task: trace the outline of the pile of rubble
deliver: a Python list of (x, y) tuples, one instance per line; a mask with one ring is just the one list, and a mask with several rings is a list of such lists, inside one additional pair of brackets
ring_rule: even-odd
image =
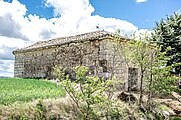
[[(155, 108), (156, 112), (161, 111), (165, 116), (174, 117), (181, 117), (181, 95), (179, 93), (173, 92), (172, 92), (169, 98), (152, 98), (153, 102), (158, 106), (165, 106), (169, 108), (167, 109), (162, 110), (156, 109)], [(137, 102), (139, 98), (139, 94), (124, 92), (120, 92), (117, 96), (118, 99), (123, 101), (128, 102), (128, 101), (133, 103)], [(143, 98), (144, 98), (143, 101), (145, 105), (147, 101), (147, 96), (144, 95)]]

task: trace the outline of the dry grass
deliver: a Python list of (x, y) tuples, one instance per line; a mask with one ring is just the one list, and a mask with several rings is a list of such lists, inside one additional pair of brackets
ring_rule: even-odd
[(11, 119), (18, 119), (22, 118), (27, 119), (39, 119), (43, 118), (50, 119), (61, 119), (61, 118), (65, 120), (74, 120), (78, 118), (79, 115), (81, 118), (81, 114), (77, 108), (73, 103), (69, 97), (63, 97), (65, 98), (52, 99), (38, 100), (33, 101), (35, 102), (24, 103), (18, 104), (18, 103), (6, 106), (1, 105), (0, 108), (0, 119), (2, 120), (10, 118)]
[[(32, 102), (24, 103), (15, 103), (11, 105), (6, 106), (4, 105), (0, 105), (0, 120), (9, 119), (22, 119), (26, 120), (33, 119), (38, 119), (36, 120), (42, 119), (57, 120), (55, 119), (72, 120), (79, 120), (82, 118), (82, 114), (81, 113), (68, 95), (66, 97), (55, 99), (55, 98), (39, 100), (36, 100)], [(132, 103), (124, 102), (115, 98), (115, 106), (119, 106), (119, 107), (122, 112), (123, 119), (135, 119), (140, 120), (140, 118), (148, 119), (147, 118), (148, 116), (146, 115), (149, 115), (149, 119), (155, 119), (154, 114), (145, 114), (142, 112), (140, 110), (137, 103)], [(159, 111), (163, 112), (163, 110), (159, 110), (157, 108), (155, 112), (159, 112)], [(159, 103), (159, 106), (163, 104), (158, 102), (155, 103)], [(164, 109), (164, 111), (167, 111), (167, 109)]]

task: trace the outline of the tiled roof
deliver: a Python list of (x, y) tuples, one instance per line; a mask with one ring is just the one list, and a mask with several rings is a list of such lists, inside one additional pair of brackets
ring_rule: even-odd
[(32, 45), (21, 49), (16, 49), (18, 50), (13, 51), (13, 53), (18, 52), (29, 51), (40, 48), (45, 48), (47, 47), (60, 45), (72, 42), (84, 41), (97, 39), (109, 36), (111, 37), (115, 35), (114, 34), (106, 31), (93, 31), (95, 32), (91, 32), (77, 35), (73, 36), (63, 37), (58, 38), (45, 41), (41, 41), (36, 43)]

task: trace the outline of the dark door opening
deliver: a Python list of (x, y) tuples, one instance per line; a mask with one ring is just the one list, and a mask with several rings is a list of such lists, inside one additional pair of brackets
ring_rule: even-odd
[(128, 91), (136, 91), (137, 90), (138, 76), (138, 68), (129, 68), (128, 71)]

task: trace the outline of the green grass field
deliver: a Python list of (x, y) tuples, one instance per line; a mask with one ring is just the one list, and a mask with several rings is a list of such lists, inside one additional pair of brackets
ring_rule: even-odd
[(57, 98), (65, 95), (65, 91), (59, 86), (56, 85), (56, 84), (48, 82), (48, 81), (32, 79), (11, 78), (0, 78), (0, 104), (4, 105), (8, 105), (13, 103), (16, 102), (25, 102), (32, 101), (38, 99), (53, 98)]

